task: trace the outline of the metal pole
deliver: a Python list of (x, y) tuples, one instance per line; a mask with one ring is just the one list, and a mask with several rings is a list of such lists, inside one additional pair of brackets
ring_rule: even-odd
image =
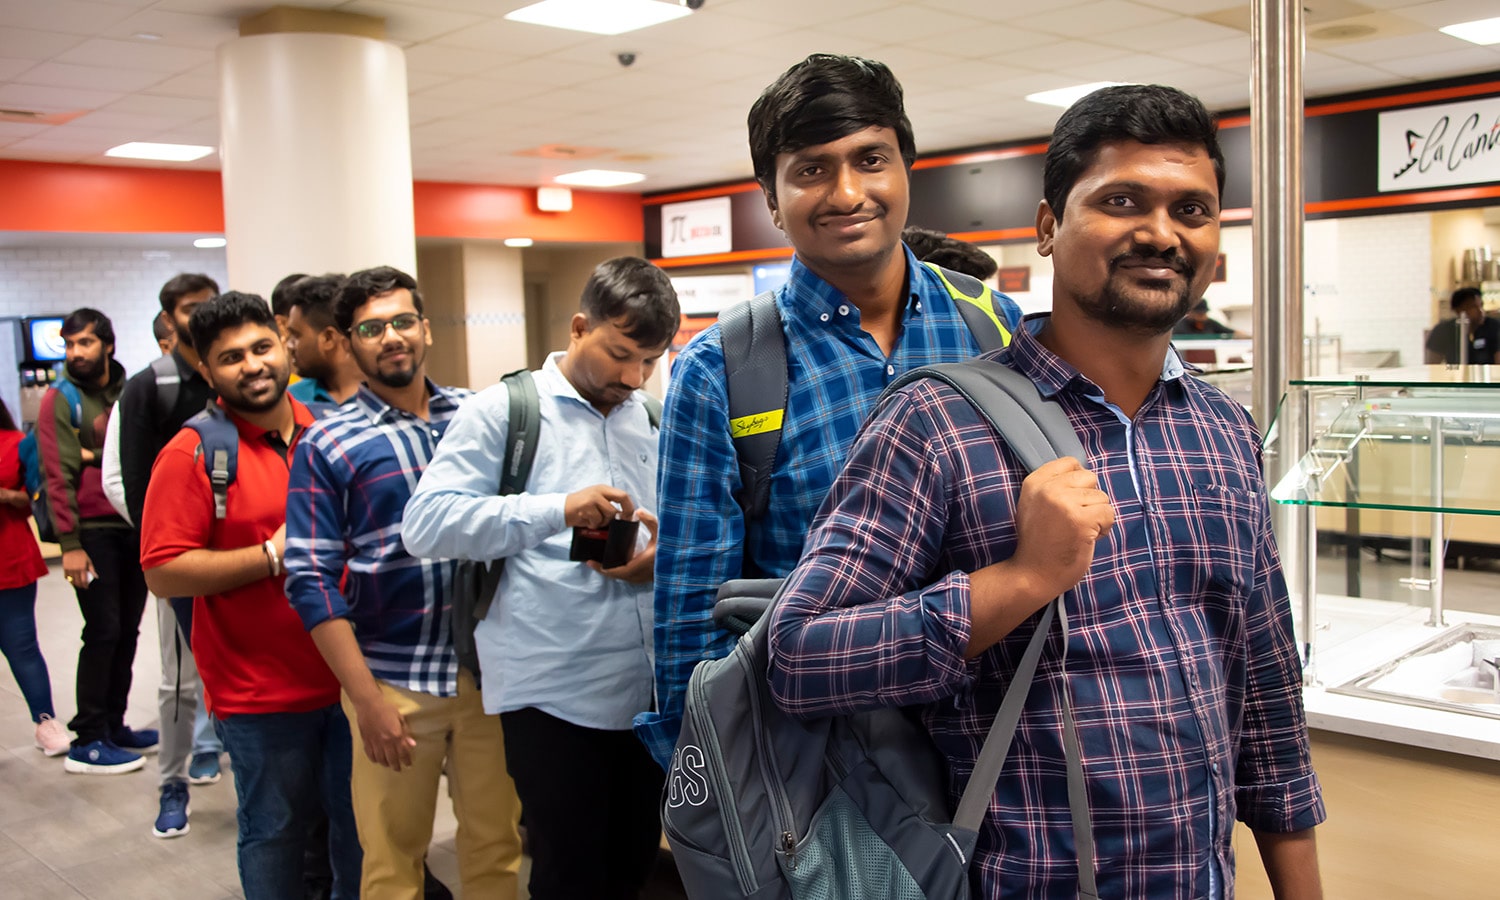
[[(1444, 564), (1445, 560), (1444, 513), (1434, 511), (1430, 516), (1429, 578), (1430, 604), (1429, 627), (1444, 627)], [(1431, 453), (1430, 461), (1431, 501), (1434, 509), (1441, 509), (1444, 501), (1444, 485), (1445, 441), (1443, 417), (1435, 414), (1430, 427)]]
[[(1304, 13), (1301, 3), (1284, 0), (1252, 0), (1251, 18), (1252, 232), (1255, 312), (1253, 412), (1264, 431), (1291, 381), (1304, 374), (1303, 307), (1303, 51)], [(1303, 639), (1307, 650), (1303, 680), (1313, 683), (1312, 636), (1317, 627), (1312, 507), (1283, 505), (1277, 509), (1276, 528), (1285, 561), (1287, 583), (1301, 593)], [(1275, 486), (1309, 448), (1312, 410), (1287, 409), (1281, 418), (1276, 452), (1266, 454), (1267, 482)]]

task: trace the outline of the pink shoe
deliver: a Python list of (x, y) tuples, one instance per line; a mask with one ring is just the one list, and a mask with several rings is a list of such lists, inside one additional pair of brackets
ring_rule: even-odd
[(54, 757), (62, 755), (69, 751), (71, 742), (66, 729), (60, 722), (51, 716), (44, 714), (36, 725), (35, 734), (35, 746), (48, 757)]

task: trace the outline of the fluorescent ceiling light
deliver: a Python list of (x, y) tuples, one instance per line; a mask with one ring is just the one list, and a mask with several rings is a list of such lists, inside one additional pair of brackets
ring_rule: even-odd
[(1034, 93), (1025, 96), (1026, 101), (1064, 108), (1068, 108), (1076, 101), (1100, 89), (1120, 85), (1121, 83), (1106, 81), (1076, 85), (1069, 87)]
[(193, 243), (195, 248), (206, 249), (221, 248), (227, 246), (227, 239), (220, 237), (196, 238)]
[(214, 148), (207, 146), (142, 142), (128, 142), (105, 151), (106, 156), (122, 158), (185, 162), (200, 159), (214, 152)]
[(504, 246), (515, 248), (522, 248), (531, 247), (534, 242), (532, 238), (508, 238), (504, 240)]
[(596, 187), (608, 187), (626, 185), (643, 181), (646, 175), (637, 173), (607, 170), (589, 169), (557, 176), (553, 180), (558, 183), (573, 186)]
[(544, 0), (516, 10), (503, 17), (508, 20), (604, 35), (614, 35), (636, 30), (689, 15), (692, 11), (683, 5), (652, 0)]
[(1441, 27), (1439, 31), (1454, 37), (1480, 45), (1491, 45), (1500, 43), (1500, 17), (1467, 22)]

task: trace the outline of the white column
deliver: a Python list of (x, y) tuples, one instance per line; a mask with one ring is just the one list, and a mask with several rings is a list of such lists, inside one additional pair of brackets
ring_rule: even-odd
[(415, 275), (416, 260), (405, 57), (397, 46), (372, 38), (345, 34), (277, 33), (239, 37), (219, 47), (222, 180), (225, 210), (229, 288), (266, 295), (288, 273), (348, 272), (388, 264)]

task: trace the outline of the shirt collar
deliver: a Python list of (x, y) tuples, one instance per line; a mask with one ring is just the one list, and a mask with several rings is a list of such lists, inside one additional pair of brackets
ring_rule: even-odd
[[(380, 424), (392, 421), (405, 414), (402, 410), (396, 409), (372, 391), (367, 384), (362, 384), (357, 391), (345, 405), (354, 407), (373, 424)], [(429, 413), (434, 402), (442, 404), (446, 403), (456, 408), (460, 401), (447, 389), (434, 383), (428, 378), (424, 378), (429, 400)]]
[[(794, 254), (783, 293), (784, 301), (781, 305), (783, 315), (802, 320), (810, 326), (831, 326), (839, 322), (850, 321), (857, 327), (859, 320), (859, 311), (838, 289), (815, 273)], [(917, 279), (923, 277), (920, 273), (924, 268), (903, 242), (900, 247), (906, 262), (906, 274), (903, 286), (906, 300), (903, 313), (903, 321), (922, 312)]]
[[(561, 371), (559, 363), (566, 355), (566, 351), (554, 351), (546, 359), (541, 370), (543, 377), (536, 379), (539, 393), (544, 393), (553, 396), (573, 400), (591, 409), (595, 409), (591, 403), (581, 396), (573, 385)], [(641, 391), (637, 389), (627, 398), (613, 409), (623, 409), (640, 402)]]
[[(1103, 391), (1075, 367), (1042, 345), (1035, 337), (1050, 319), (1050, 313), (1035, 313), (1025, 317), (1008, 348), (1002, 353), (1002, 358), (1008, 358), (1015, 368), (1035, 382), (1041, 395), (1049, 398), (1067, 388), (1087, 396), (1103, 396)], [(1175, 348), (1169, 347), (1163, 363), (1159, 381), (1164, 383), (1178, 380), (1187, 372)]]
[[(226, 412), (229, 419), (235, 426), (242, 443), (259, 439), (271, 434), (271, 430), (259, 426), (247, 420), (234, 410), (225, 405), (221, 396), (214, 401)], [(292, 405), (294, 421), (293, 440), (295, 441), (296, 434), (316, 419), (307, 407), (295, 398), (287, 395)]]

